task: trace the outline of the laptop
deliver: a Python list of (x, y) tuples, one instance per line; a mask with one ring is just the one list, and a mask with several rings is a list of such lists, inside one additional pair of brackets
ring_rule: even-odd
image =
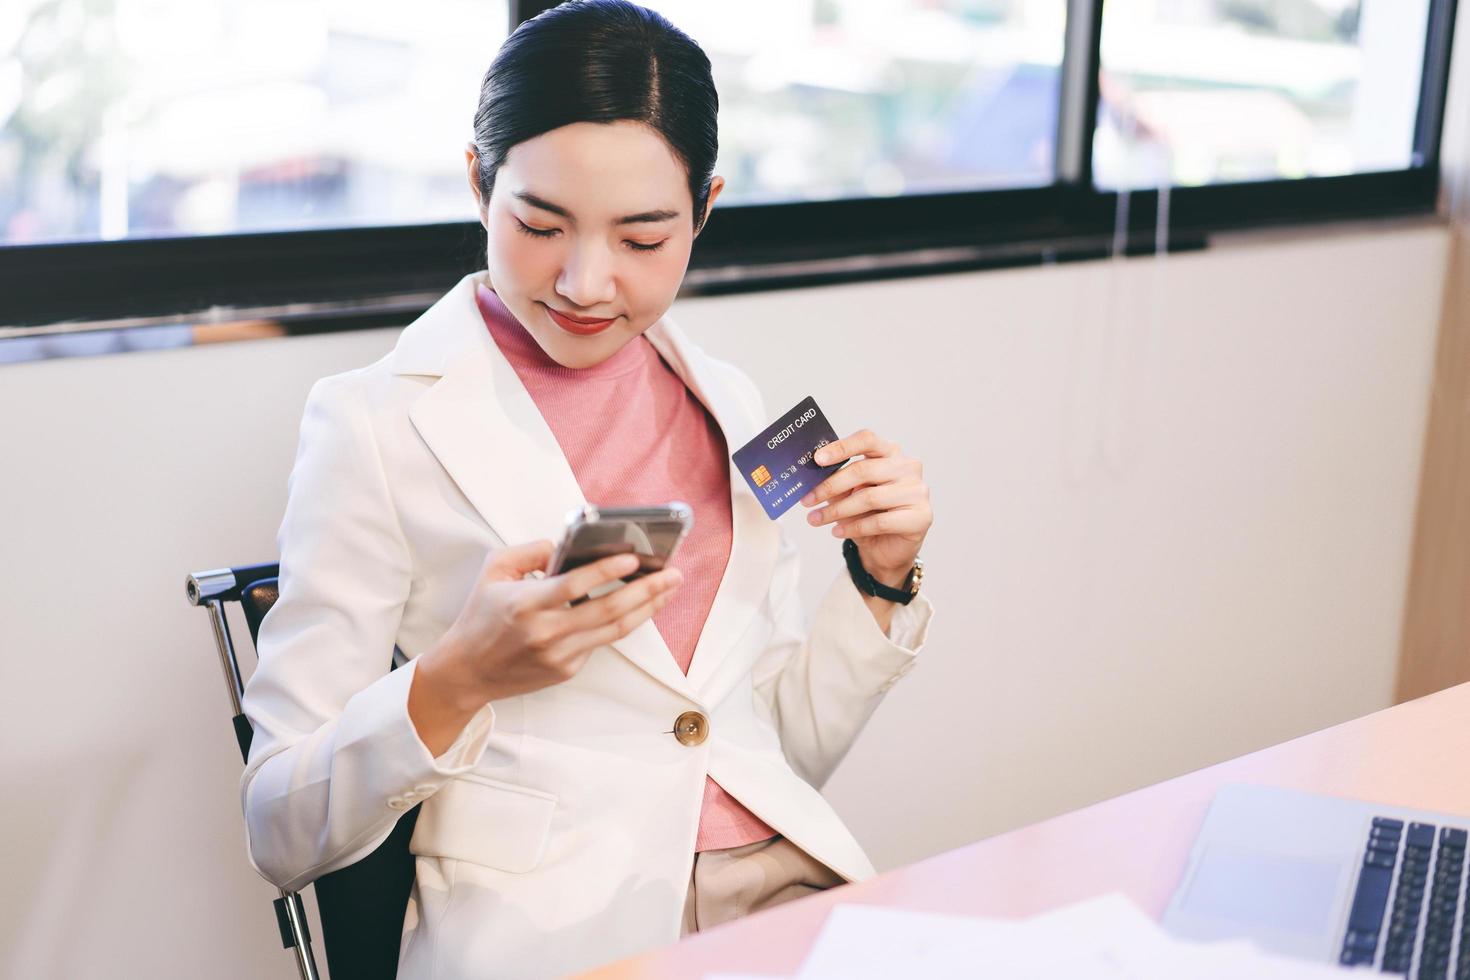
[(1246, 937), (1271, 952), (1387, 973), (1470, 979), (1470, 907), (1465, 900), (1468, 817), (1373, 804), (1266, 786), (1230, 785), (1219, 789), (1196, 839), (1184, 874), (1163, 916), (1162, 925), (1175, 936), (1204, 940)]

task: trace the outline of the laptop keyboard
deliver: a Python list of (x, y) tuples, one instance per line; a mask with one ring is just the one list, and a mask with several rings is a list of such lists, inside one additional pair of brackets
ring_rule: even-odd
[(1374, 818), (1370, 829), (1339, 960), (1344, 966), (1372, 965), (1387, 973), (1459, 980), (1470, 980), (1470, 908), (1464, 900), (1467, 830), (1381, 817)]

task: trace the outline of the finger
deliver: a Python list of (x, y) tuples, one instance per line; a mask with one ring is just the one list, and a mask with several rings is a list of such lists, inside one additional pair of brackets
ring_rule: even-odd
[(595, 629), (613, 621), (662, 594), (671, 593), (682, 581), (682, 574), (677, 568), (669, 567), (657, 573), (642, 577), (608, 594), (583, 604), (569, 611), (565, 616), (569, 631), (576, 632)]
[(903, 459), (891, 457), (866, 458), (840, 469), (810, 491), (801, 501), (808, 506), (836, 497), (856, 487), (864, 485), (891, 482), (904, 475), (907, 468)]
[(551, 541), (543, 539), (537, 541), (499, 548), (492, 551), (488, 556), (482, 571), (482, 577), (494, 581), (517, 580), (529, 572), (545, 569), (554, 551), (554, 546)]
[(905, 507), (837, 522), (833, 527), (833, 536), (857, 539), (884, 534), (912, 534), (925, 532), (932, 522), (927, 510), (915, 507)]
[(862, 516), (870, 512), (877, 512), (921, 503), (924, 499), (924, 485), (916, 483), (890, 483), (860, 488), (843, 498), (808, 514), (809, 523), (817, 526), (839, 520)]
[(584, 655), (597, 648), (626, 636), (664, 607), (674, 594), (673, 590), (667, 590), (624, 612), (618, 617), (597, 627), (570, 635), (564, 643), (564, 650), (568, 656)]
[(898, 454), (899, 448), (896, 444), (880, 438), (869, 429), (862, 429), (849, 436), (820, 448), (814, 455), (814, 460), (820, 465), (826, 465), (860, 454), (867, 456), (889, 456)]
[(583, 596), (598, 586), (630, 574), (639, 567), (638, 557), (630, 552), (604, 558), (545, 580), (538, 598), (541, 604), (547, 606), (558, 606)]

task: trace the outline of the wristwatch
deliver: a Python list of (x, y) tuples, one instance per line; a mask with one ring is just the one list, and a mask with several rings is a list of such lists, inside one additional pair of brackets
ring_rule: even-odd
[(922, 582), (923, 574), (923, 566), (922, 559), (916, 557), (912, 568), (900, 588), (895, 589), (876, 581), (866, 570), (862, 564), (858, 547), (852, 538), (844, 539), (842, 548), (849, 572), (854, 583), (859, 590), (868, 595), (905, 605), (909, 604), (918, 593)]

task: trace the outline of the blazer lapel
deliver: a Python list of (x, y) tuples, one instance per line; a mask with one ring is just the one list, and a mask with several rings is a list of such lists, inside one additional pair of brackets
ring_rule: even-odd
[(732, 522), (731, 550), (722, 579), (698, 639), (688, 675), (689, 685), (703, 697), (716, 701), (716, 689), (710, 686), (718, 667), (747, 631), (765, 612), (763, 608), (778, 555), (780, 540), (779, 528), (766, 515), (728, 455), (754, 437), (763, 425), (741, 402), (730, 381), (718, 376), (719, 366), (693, 344), (671, 321), (664, 317), (644, 334), (716, 420), (725, 439)]
[[(478, 282), (489, 282), (483, 270), (467, 276), (419, 318), (405, 328), (391, 356), (393, 373), (435, 376), (439, 379), (414, 401), (408, 413), (412, 424), (472, 505), (505, 543), (514, 544), (539, 539), (559, 540), (567, 513), (587, 503), (557, 442), (526, 389), (485, 328), (474, 296)], [(643, 670), (678, 693), (698, 703), (690, 679), (683, 674), (651, 619), (611, 645)]]

